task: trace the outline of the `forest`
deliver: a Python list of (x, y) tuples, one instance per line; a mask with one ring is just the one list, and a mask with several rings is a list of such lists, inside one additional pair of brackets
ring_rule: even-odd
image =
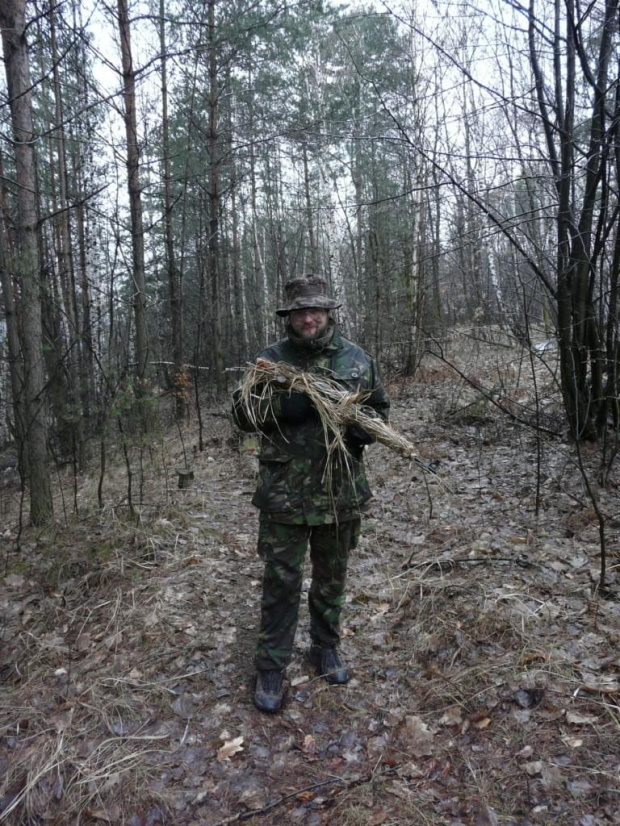
[[(0, 531), (3, 569), (0, 581), (0, 823), (225, 824), (240, 822), (348, 826), (390, 824), (618, 824), (619, 820), (620, 553), (620, 0), (333, 1), (323, 0), (0, 0), (3, 65), (0, 81)], [(350, 578), (346, 640), (356, 676), (345, 691), (331, 691), (309, 676), (301, 653), (290, 671), (284, 715), (265, 721), (251, 707), (248, 685), (261, 572), (255, 553), (256, 516), (249, 503), (256, 473), (256, 442), (234, 429), (229, 397), (257, 352), (284, 334), (276, 314), (286, 280), (310, 273), (323, 277), (339, 303), (338, 328), (376, 357), (393, 403), (393, 426), (417, 446), (417, 465), (379, 445), (367, 451), (375, 501)]]

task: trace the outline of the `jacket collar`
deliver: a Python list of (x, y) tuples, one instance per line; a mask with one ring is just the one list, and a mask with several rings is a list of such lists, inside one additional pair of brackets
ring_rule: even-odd
[(328, 351), (333, 351), (341, 349), (343, 345), (342, 337), (336, 324), (332, 338), (330, 342), (324, 349)]

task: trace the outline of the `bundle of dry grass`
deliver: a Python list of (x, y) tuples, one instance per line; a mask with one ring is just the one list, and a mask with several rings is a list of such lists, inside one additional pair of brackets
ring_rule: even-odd
[(370, 391), (347, 392), (335, 381), (327, 377), (313, 375), (302, 371), (287, 363), (260, 359), (247, 370), (241, 388), (241, 396), (248, 417), (258, 429), (261, 424), (259, 411), (267, 410), (275, 393), (282, 390), (304, 393), (310, 397), (321, 421), (329, 451), (344, 447), (344, 431), (347, 425), (357, 424), (378, 441), (409, 459), (415, 459), (415, 449), (413, 444), (384, 421), (365, 412), (362, 404), (369, 397)]

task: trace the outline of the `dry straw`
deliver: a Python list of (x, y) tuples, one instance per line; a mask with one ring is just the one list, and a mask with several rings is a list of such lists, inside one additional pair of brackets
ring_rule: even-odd
[(282, 390), (305, 393), (311, 400), (316, 409), (324, 431), (329, 453), (336, 449), (345, 449), (344, 432), (347, 425), (357, 424), (372, 437), (392, 450), (410, 459), (415, 459), (415, 446), (382, 419), (368, 414), (362, 406), (373, 391), (347, 392), (333, 379), (304, 372), (285, 362), (276, 362), (260, 359), (246, 371), (241, 389), (241, 395), (245, 410), (251, 422), (259, 429), (268, 414), (274, 394)]

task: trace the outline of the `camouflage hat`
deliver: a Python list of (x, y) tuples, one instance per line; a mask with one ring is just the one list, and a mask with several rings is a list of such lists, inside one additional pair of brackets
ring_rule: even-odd
[(284, 285), (285, 306), (276, 309), (276, 315), (286, 316), (290, 311), (305, 308), (313, 308), (334, 309), (340, 307), (341, 303), (327, 296), (327, 284), (323, 278), (316, 276), (306, 276), (290, 280)]

